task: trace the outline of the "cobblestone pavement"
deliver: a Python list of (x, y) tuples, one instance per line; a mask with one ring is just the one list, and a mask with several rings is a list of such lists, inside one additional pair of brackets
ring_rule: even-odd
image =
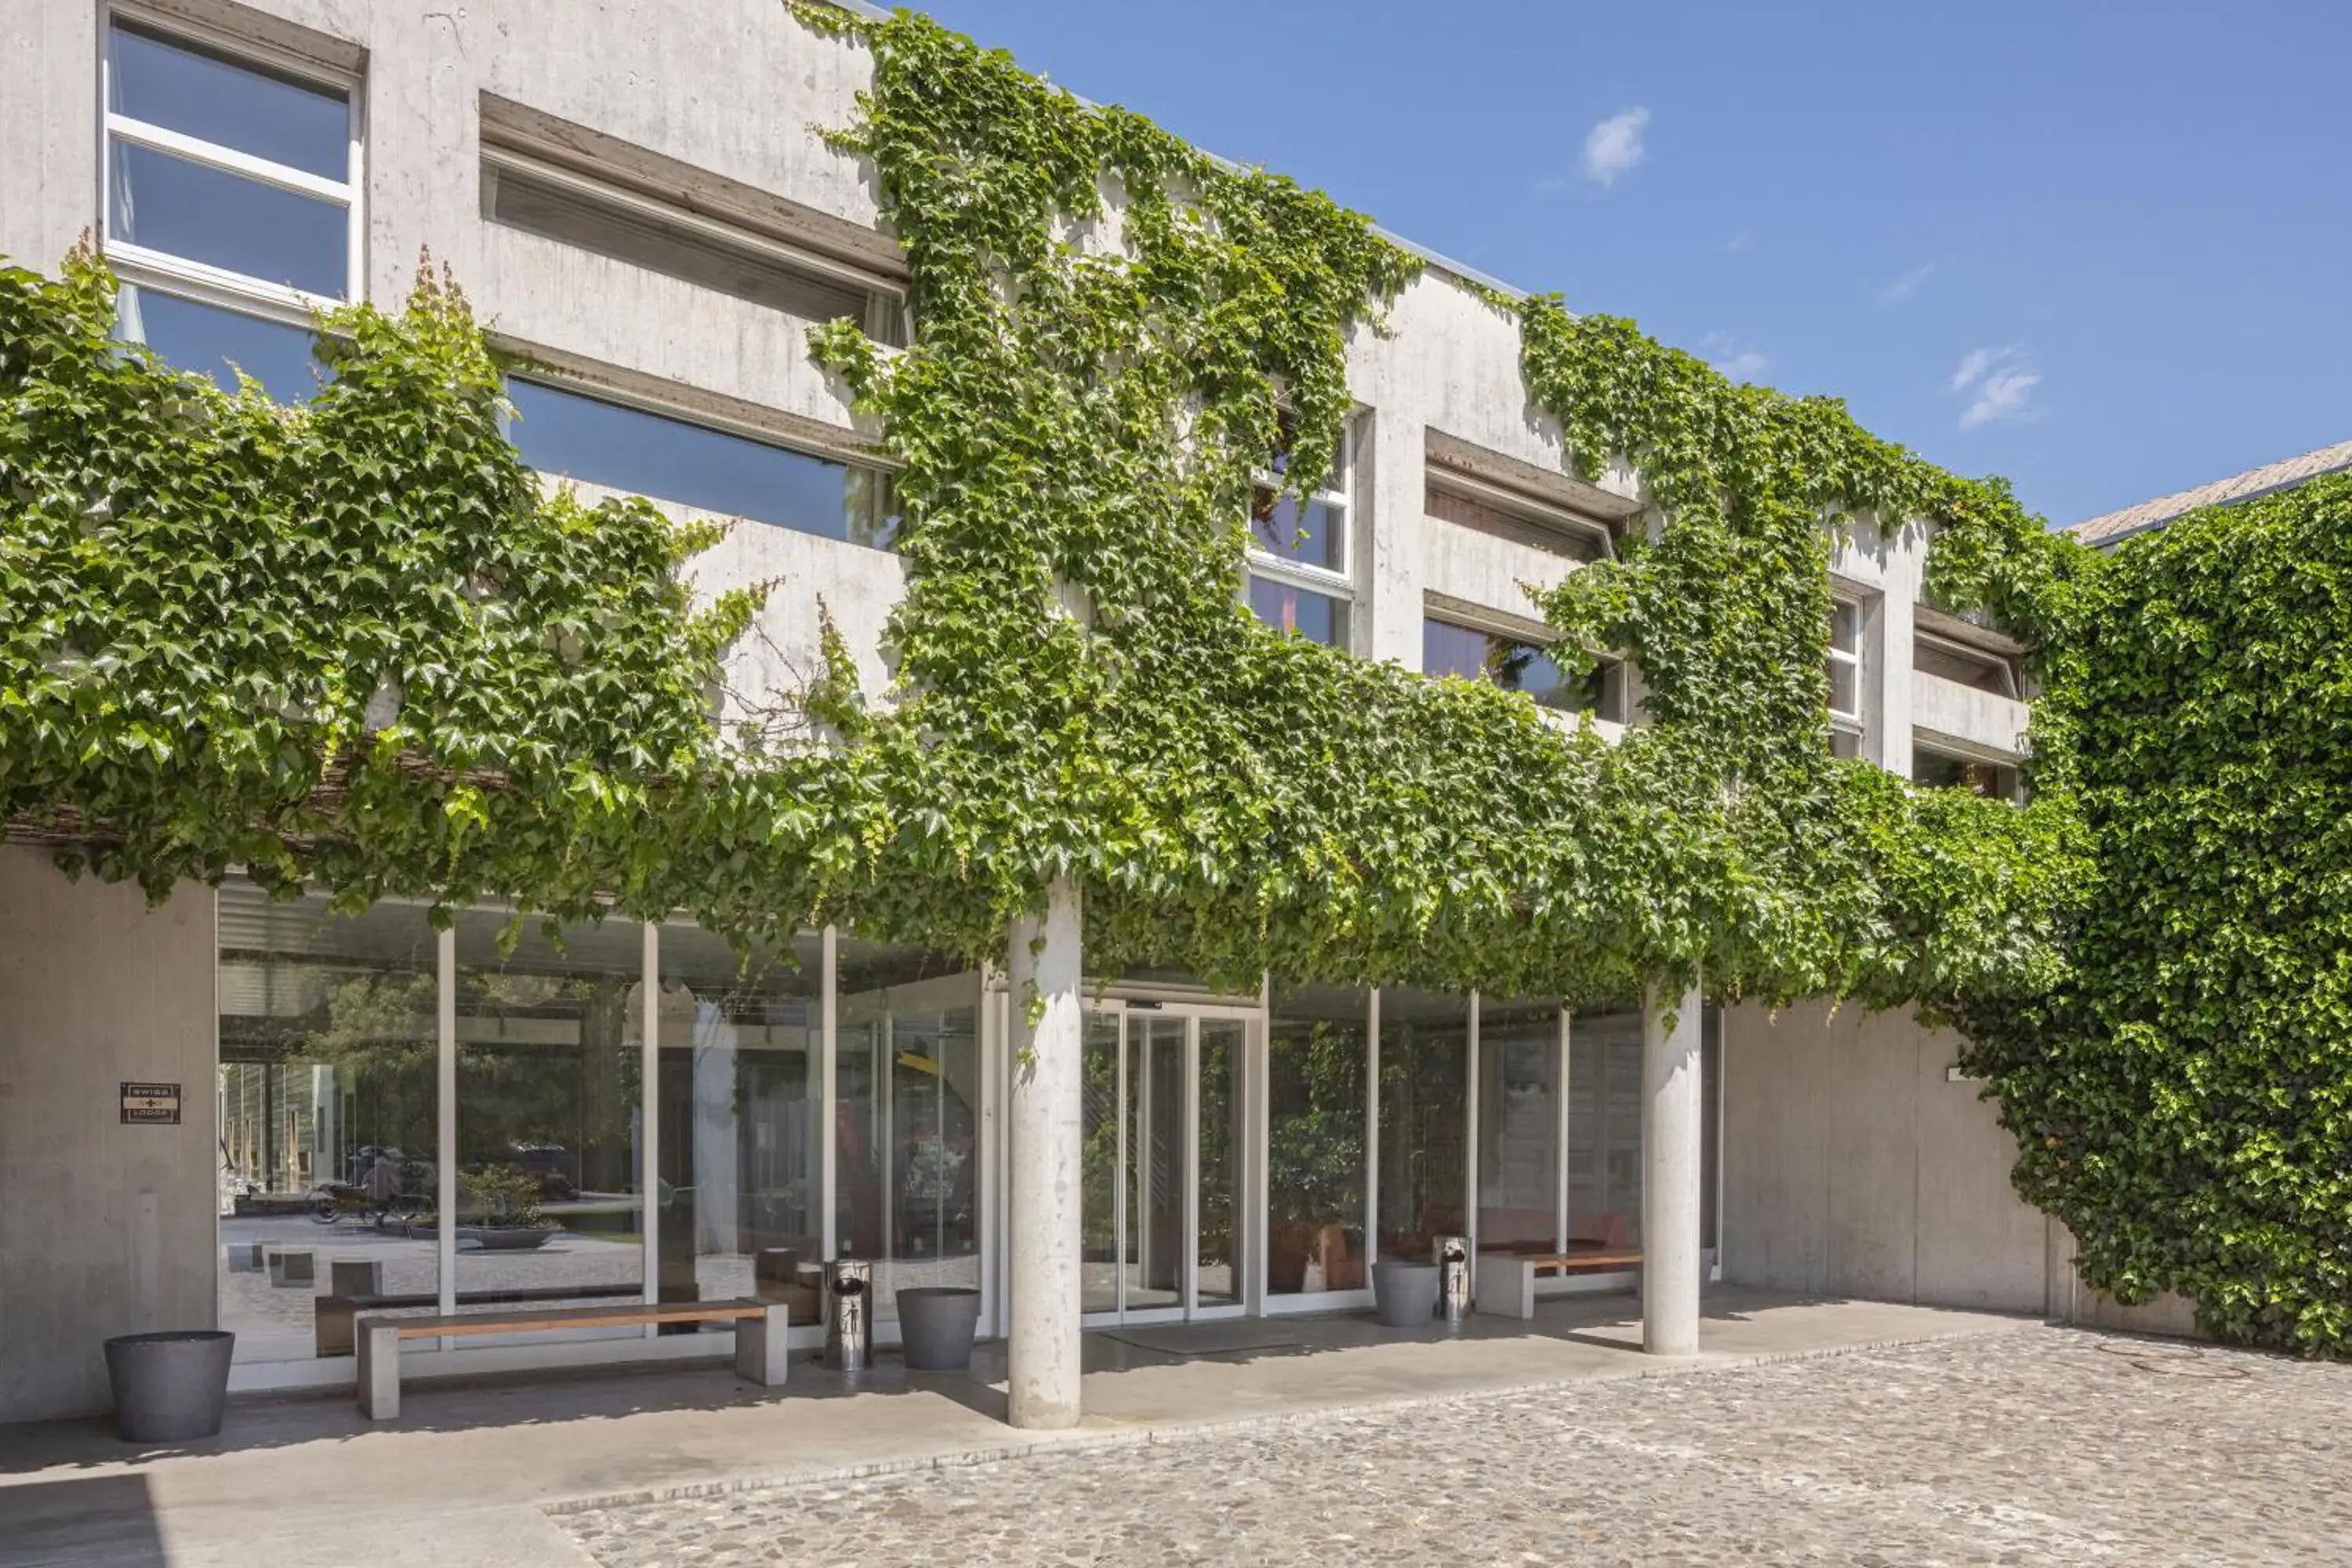
[(2352, 1368), (2072, 1331), (2031, 1328), (1904, 1348), (1188, 1434), (1153, 1444), (1103, 1447), (996, 1464), (569, 1515), (557, 1519), (606, 1568), (726, 1568), (752, 1563), (1549, 1563), (2179, 1564), (2352, 1563)]

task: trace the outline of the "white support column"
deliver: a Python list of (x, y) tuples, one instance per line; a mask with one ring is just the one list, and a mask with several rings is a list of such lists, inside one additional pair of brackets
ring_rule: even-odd
[(1381, 992), (1376, 986), (1370, 990), (1368, 1005), (1366, 1062), (1367, 1088), (1365, 1147), (1363, 1246), (1366, 1286), (1370, 1282), (1370, 1268), (1378, 1260), (1380, 1144), (1380, 1080)]
[(838, 1257), (837, 1214), (837, 1162), (836, 1064), (838, 1056), (837, 927), (827, 925), (821, 937), (820, 1042), (817, 1083), (819, 1101), (818, 1142), (819, 1174), (818, 1188), (820, 1252), (827, 1263)]
[[(458, 1188), (457, 1134), (457, 934), (454, 926), (436, 933), (436, 1245), (438, 1281), (436, 1311), (445, 1317), (456, 1311), (456, 1237)], [(436, 1341), (440, 1350), (454, 1349), (455, 1340), (445, 1336)]]
[(1012, 1200), (1008, 1239), (1011, 1322), (1008, 1342), (1009, 1416), (1016, 1428), (1065, 1428), (1077, 1426), (1081, 1412), (1081, 1299), (1083, 1100), (1080, 897), (1074, 883), (1058, 877), (1048, 885), (1045, 917), (1016, 919), (1010, 933), (1011, 1007), (1016, 1049), (1010, 1110)]
[(1643, 1341), (1645, 1352), (1659, 1355), (1695, 1355), (1699, 1349), (1703, 1161), (1701, 1064), (1702, 998), (1696, 986), (1674, 998), (1662, 998), (1654, 986), (1646, 992), (1643, 1020)]
[[(647, 921), (641, 929), (641, 1002), (639, 1181), (641, 1211), (642, 1297), (647, 1305), (659, 1302), (661, 1206), (659, 1099), (661, 1008), (658, 922)], [(646, 1325), (645, 1338), (657, 1337), (657, 1325)]]

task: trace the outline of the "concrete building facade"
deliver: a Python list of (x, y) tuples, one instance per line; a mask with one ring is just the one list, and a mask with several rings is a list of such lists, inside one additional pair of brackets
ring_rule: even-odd
[[(1656, 1349), (1689, 1349), (1701, 1278), (1813, 1292), (2071, 1313), (2063, 1240), (2009, 1190), (2010, 1144), (1975, 1086), (1949, 1076), (1958, 1042), (1898, 1016), (1640, 1005), (1587, 1018), (1547, 1001), (1265, 984), (1234, 997), (1167, 975), (1092, 977), (1038, 960), (1055, 1003), (1034, 1026), (1008, 1004), (1008, 976), (822, 931), (748, 978), (705, 932), (613, 923), (502, 955), (490, 910), (438, 936), (403, 907), (348, 920), (241, 888), (187, 888), (151, 910), (132, 889), (68, 883), (35, 847), (0, 859), (0, 1421), (102, 1408), (104, 1335), (160, 1326), (236, 1328), (240, 1388), (348, 1383), (353, 1365), (327, 1300), (352, 1289), (414, 1310), (759, 1292), (802, 1304), (817, 1260), (855, 1253), (891, 1282), (977, 1287), (986, 1332), (1013, 1335), (1015, 1393), (1052, 1421), (1075, 1413), (1063, 1351), (1082, 1326), (1367, 1307), (1372, 1262), (1426, 1254), (1433, 1239), (1649, 1250)], [(45, 268), (89, 234), (127, 282), (122, 331), (185, 367), (226, 377), (232, 360), (283, 397), (307, 394), (303, 323), (315, 301), (404, 299), (422, 252), (453, 269), (519, 372), (517, 445), (549, 477), (741, 522), (696, 566), (701, 589), (778, 582), (732, 680), (757, 691), (814, 668), (821, 597), (878, 692), (890, 681), (880, 635), (903, 586), (875, 460), (844, 389), (809, 361), (806, 329), (848, 311), (882, 337), (905, 331), (902, 263), (878, 222), (870, 173), (816, 134), (849, 121), (867, 66), (856, 45), (811, 35), (776, 1), (508, 0), (447, 10), (368, 0), (59, 0), (0, 20), (0, 255)], [(1512, 679), (1538, 704), (1615, 730), (1642, 721), (1637, 669), (1570, 684), (1545, 661), (1496, 658), (1549, 637), (1521, 584), (1557, 583), (1644, 519), (1639, 475), (1570, 476), (1557, 426), (1529, 406), (1516, 323), (1448, 281), (1442, 258), (1349, 353), (1358, 411), (1313, 543), (1261, 536), (1240, 591), (1269, 623), (1412, 669)], [(1864, 527), (1835, 551), (1832, 686), (1840, 747), (1925, 784), (2013, 793), (2031, 698), (2013, 643), (1921, 604), (1922, 531)], [(723, 1353), (727, 1335), (626, 1331), (417, 1353), (427, 1373)], [(1070, 1070), (1052, 1106), (1030, 1107), (1014, 1064), (1031, 1027)], [(177, 1084), (177, 1124), (118, 1121), (121, 1086)], [(1078, 1249), (1024, 1247), (1040, 1205)], [(1581, 1275), (1546, 1289), (1633, 1289), (1632, 1270)], [(272, 1274), (271, 1254), (310, 1253), (315, 1284)], [(314, 1212), (339, 1184), (380, 1217)]]

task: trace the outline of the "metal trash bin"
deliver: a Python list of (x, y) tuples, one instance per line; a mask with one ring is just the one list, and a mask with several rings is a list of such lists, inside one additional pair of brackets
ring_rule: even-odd
[(1437, 1311), (1449, 1327), (1461, 1327), (1471, 1307), (1471, 1264), (1467, 1238), (1457, 1236), (1440, 1236), (1433, 1240), (1433, 1261), (1439, 1270)]
[(870, 1364), (873, 1270), (871, 1261), (843, 1258), (827, 1264), (825, 1277), (826, 1335), (823, 1362), (828, 1369), (848, 1371), (862, 1371)]

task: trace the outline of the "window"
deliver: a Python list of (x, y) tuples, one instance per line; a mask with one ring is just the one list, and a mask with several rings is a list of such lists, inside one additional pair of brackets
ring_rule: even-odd
[(1858, 600), (1833, 598), (1827, 662), (1829, 708), (1832, 734), (1832, 750), (1838, 756), (1851, 758), (1860, 755), (1863, 731), (1862, 702), (1862, 661), (1863, 608)]
[(1277, 493), (1287, 464), (1287, 442), (1257, 488), (1248, 545), (1248, 604), (1261, 620), (1280, 631), (1345, 649), (1352, 646), (1351, 603), (1353, 596), (1349, 528), (1354, 432), (1344, 432), (1339, 455), (1323, 486), (1303, 499)]
[(1913, 783), (1930, 788), (1965, 788), (1988, 798), (2012, 801), (2020, 799), (2019, 773), (2014, 764), (1939, 751), (1926, 745), (1914, 746)]
[(1513, 541), (1583, 563), (1600, 560), (1612, 553), (1612, 538), (1607, 527), (1555, 509), (1539, 506), (1530, 500), (1458, 474), (1433, 468), (1425, 481), (1424, 510), (1427, 516)]
[(895, 531), (885, 477), (877, 472), (541, 382), (514, 378), (508, 388), (518, 416), (511, 435), (525, 462), (539, 472), (874, 548), (887, 548)]
[(309, 342), (311, 310), (358, 293), (362, 227), (357, 96), (352, 83), (316, 77), (134, 24), (118, 20), (109, 29), (104, 77), (105, 254), (122, 281), (117, 331), (124, 340), (145, 343), (169, 363), (233, 389), (240, 368), (280, 401), (307, 399), (317, 384)]
[(850, 317), (883, 342), (904, 344), (904, 298), (851, 268), (835, 265), (739, 225), (612, 184), (504, 147), (485, 148), (481, 188), (485, 218), (792, 315), (822, 321)]
[(1625, 721), (1624, 667), (1621, 660), (1604, 658), (1574, 680), (1534, 642), (1434, 617), (1424, 618), (1423, 673), (1454, 676), (1526, 693), (1540, 707), (1566, 712), (1591, 712), (1597, 718), (1614, 722)]
[(1977, 689), (2011, 698), (2021, 696), (2015, 663), (2008, 657), (1923, 632), (1915, 638), (1914, 668)]

